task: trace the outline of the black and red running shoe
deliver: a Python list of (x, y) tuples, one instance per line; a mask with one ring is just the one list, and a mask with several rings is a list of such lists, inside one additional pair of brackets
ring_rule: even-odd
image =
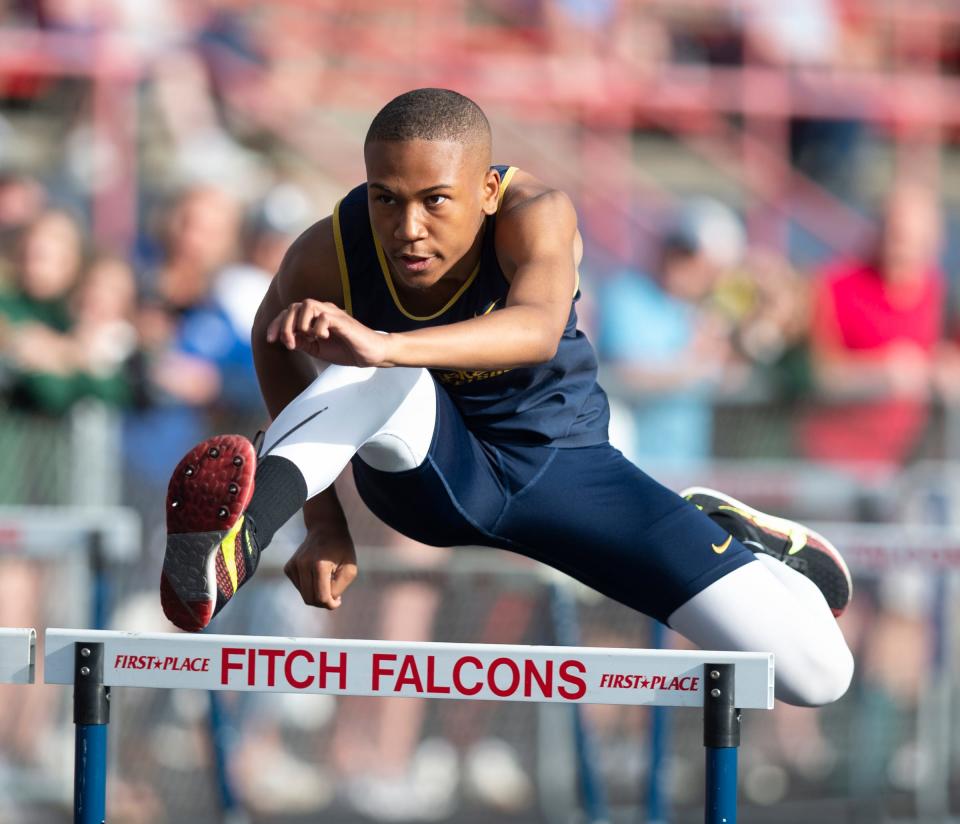
[(835, 616), (841, 615), (851, 599), (853, 586), (849, 569), (835, 546), (820, 534), (798, 523), (758, 511), (723, 493), (701, 487), (693, 487), (680, 492), (681, 496), (692, 503), (752, 551), (771, 555), (804, 575), (817, 585)]
[(180, 461), (169, 482), (166, 504), (167, 541), (160, 588), (162, 608), (169, 620), (182, 630), (193, 632), (202, 630), (256, 570), (260, 553), (244, 512), (253, 494), (257, 451), (248, 439), (239, 435), (219, 435), (199, 443)]

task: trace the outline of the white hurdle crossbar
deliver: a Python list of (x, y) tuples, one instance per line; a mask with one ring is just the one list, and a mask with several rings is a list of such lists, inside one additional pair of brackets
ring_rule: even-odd
[(705, 651), (684, 651), (321, 639), (47, 629), (45, 639), (45, 683), (74, 684), (74, 719), (77, 726), (77, 755), (75, 779), (75, 824), (101, 824), (105, 818), (106, 738), (110, 687), (190, 688), (208, 690), (314, 693), (341, 695), (431, 697), (449, 699), (686, 706), (704, 708), (704, 742), (707, 754), (707, 822), (734, 823), (736, 814), (736, 754), (739, 743), (739, 709), (772, 709), (774, 697), (773, 654)]
[(735, 664), (737, 707), (770, 709), (773, 705), (773, 667), (772, 654), (690, 651), (677, 651), (422, 642), (399, 642), (279, 637), (132, 633), (48, 628), (45, 639), (45, 682), (70, 685), (74, 680), (74, 646), (80, 642), (103, 643), (103, 685), (116, 686), (274, 692), (315, 692), (339, 695), (431, 697), (453, 699), (618, 704), (653, 704), (703, 707), (703, 662)]
[(29, 684), (34, 682), (36, 631), (31, 628), (0, 628), (0, 683), (19, 684)]

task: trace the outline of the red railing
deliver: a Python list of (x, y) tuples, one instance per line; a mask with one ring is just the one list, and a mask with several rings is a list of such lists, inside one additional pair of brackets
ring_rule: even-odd
[[(886, 67), (874, 69), (783, 68), (763, 64), (751, 50), (751, 18), (741, 21), (744, 61), (742, 66), (666, 65), (640, 67), (621, 56), (590, 48), (558, 51), (565, 41), (543, 25), (517, 28), (475, 21), (478, 7), (490, 4), (426, 0), (406, 5), (380, 0), (352, 3), (285, 0), (273, 4), (265, 40), (274, 59), (297, 63), (293, 72), (309, 76), (309, 99), (297, 101), (302, 112), (349, 110), (371, 112), (396, 93), (420, 85), (446, 85), (471, 95), (506, 119), (561, 124), (580, 130), (574, 154), (548, 160), (548, 165), (565, 167), (566, 184), (577, 191), (607, 187), (599, 196), (629, 230), (649, 228), (631, 214), (637, 198), (668, 198), (636, 164), (629, 135), (638, 126), (651, 125), (671, 132), (690, 149), (736, 179), (751, 204), (748, 222), (753, 240), (769, 245), (782, 244), (787, 216), (831, 246), (842, 247), (862, 238), (870, 223), (790, 165), (786, 134), (788, 118), (857, 118), (889, 133), (901, 146), (923, 146), (931, 171), (944, 132), (960, 131), (960, 78), (943, 75), (939, 62), (948, 28), (960, 29), (960, 6), (923, 0), (865, 5), (859, 13), (892, 30)], [(0, 28), (0, 75), (83, 76), (93, 88), (91, 115), (98, 146), (113, 158), (110, 177), (99, 181), (93, 193), (93, 224), (98, 240), (116, 248), (130, 248), (136, 227), (137, 83), (151, 75), (152, 64), (129, 39), (112, 33), (76, 34)], [(307, 121), (278, 116), (263, 96), (270, 93), (264, 66), (226, 49), (206, 45), (204, 55), (226, 103), (303, 154), (340, 184), (352, 184), (360, 167), (356, 134), (326, 117), (320, 130)], [(659, 15), (672, 26), (683, 15), (721, 15), (725, 5), (707, 0), (624, 2), (625, 14)]]

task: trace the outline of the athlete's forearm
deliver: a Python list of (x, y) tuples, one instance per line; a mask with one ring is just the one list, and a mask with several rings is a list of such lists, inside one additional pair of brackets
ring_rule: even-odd
[(334, 487), (331, 486), (307, 501), (303, 508), (304, 523), (308, 530), (320, 529), (326, 532), (349, 535), (346, 519)]
[(556, 322), (557, 311), (535, 306), (517, 305), (487, 315), (443, 326), (390, 334), (384, 365), (452, 369), (509, 369), (546, 362), (554, 356), (563, 330)]

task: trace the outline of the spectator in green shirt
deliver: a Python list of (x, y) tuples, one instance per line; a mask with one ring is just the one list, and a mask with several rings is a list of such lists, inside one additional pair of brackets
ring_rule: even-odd
[[(80, 398), (93, 397), (119, 405), (127, 404), (131, 392), (123, 370), (124, 364), (135, 347), (135, 334), (129, 319), (134, 302), (134, 281), (128, 265), (114, 258), (98, 258), (82, 277), (83, 241), (79, 226), (69, 214), (54, 209), (43, 213), (25, 229), (18, 247), (12, 287), (0, 294), (0, 356), (2, 360), (4, 389), (12, 408), (54, 416), (63, 415)], [(122, 337), (122, 352), (116, 349)]]

